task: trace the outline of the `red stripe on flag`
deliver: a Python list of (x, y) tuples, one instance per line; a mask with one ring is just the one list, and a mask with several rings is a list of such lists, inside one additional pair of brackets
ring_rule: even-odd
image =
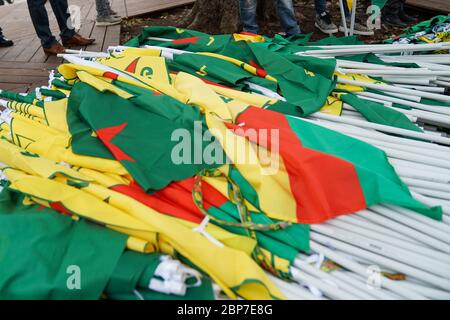
[(128, 123), (123, 123), (123, 124), (116, 126), (105, 128), (100, 129), (95, 132), (99, 138), (103, 143), (111, 152), (116, 159), (116, 160), (121, 161), (128, 160), (126, 161), (136, 162), (136, 160), (132, 158), (124, 152), (117, 146), (112, 143), (112, 139), (125, 129)]
[(249, 63), (252, 67), (256, 68), (256, 72), (259, 77), (265, 78), (268, 74), (265, 70), (254, 61), (252, 60), (250, 60)]
[[(271, 141), (271, 135), (270, 130), (279, 130), (279, 152), (282, 158), (289, 177), (291, 191), (297, 203), (297, 218), (299, 223), (319, 223), (339, 215), (353, 213), (366, 208), (366, 203), (356, 170), (352, 163), (334, 156), (302, 146), (301, 142), (290, 126), (286, 117), (281, 113), (250, 107), (237, 118), (237, 124), (242, 123), (239, 127), (235, 126), (234, 129), (244, 129), (244, 136), (246, 129), (256, 129), (256, 140), (262, 140), (260, 134), (262, 129), (267, 129), (267, 144), (262, 141), (253, 141), (268, 145), (269, 149), (273, 148), (275, 141)], [(255, 130), (252, 130), (252, 134), (247, 135), (249, 139), (255, 140)]]
[(118, 78), (118, 74), (111, 72), (107, 71), (109, 72), (104, 72), (103, 77), (105, 77), (113, 80), (117, 80)]
[(64, 205), (60, 202), (50, 202), (49, 204), (51, 208), (65, 215), (71, 216), (73, 215), (71, 211), (64, 207)]
[(239, 33), (243, 35), (253, 36), (257, 36), (259, 35), (254, 33), (243, 31)]
[[(120, 185), (110, 188), (115, 191), (126, 195), (155, 210), (161, 213), (186, 220), (195, 223), (199, 223), (203, 220), (204, 216), (196, 206), (192, 198), (192, 190), (194, 183), (194, 178), (190, 178), (183, 181), (171, 183), (170, 185), (154, 194), (150, 195), (145, 192), (138, 184), (134, 183), (129, 186), (125, 185)], [(229, 200), (226, 198), (206, 182), (202, 182), (202, 189), (204, 200), (204, 207), (207, 211), (212, 206), (219, 207)]]
[(193, 44), (197, 43), (200, 37), (199, 36), (195, 36), (195, 37), (184, 38), (173, 40), (172, 41), (173, 44), (187, 44), (191, 43)]

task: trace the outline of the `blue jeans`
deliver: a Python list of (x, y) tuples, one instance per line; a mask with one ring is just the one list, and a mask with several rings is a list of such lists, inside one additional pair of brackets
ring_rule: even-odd
[[(280, 19), (281, 24), (284, 30), (288, 36), (299, 34), (302, 33), (296, 19), (292, 0), (273, 0), (276, 2), (277, 12)], [(241, 17), (244, 27), (244, 31), (253, 33), (258, 34), (259, 28), (256, 19), (257, 0), (240, 0), (240, 11)]]
[[(324, 12), (327, 12), (326, 1), (327, 0), (315, 0), (315, 10), (318, 15), (320, 15)], [(347, 1), (343, 0), (343, 1), (345, 16), (348, 17), (350, 16), (350, 12), (347, 3)]]
[[(27, 0), (29, 11), (33, 25), (37, 34), (41, 41), (43, 48), (49, 48), (57, 41), (51, 32), (49, 25), (49, 20), (45, 5), (46, 0)], [(67, 0), (49, 0), (50, 4), (57, 20), (60, 31), (60, 35), (63, 40), (72, 38), (75, 34), (75, 30), (68, 27), (67, 22), (70, 17), (68, 10), (68, 4)]]

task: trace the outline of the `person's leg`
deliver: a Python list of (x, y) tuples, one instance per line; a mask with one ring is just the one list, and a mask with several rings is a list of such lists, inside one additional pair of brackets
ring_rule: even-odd
[(399, 17), (403, 22), (408, 23), (417, 23), (418, 21), (419, 20), (412, 16), (411, 16), (405, 12), (404, 6), (406, 1), (407, 0), (403, 0), (399, 2), (401, 3), (400, 4)]
[(326, 2), (326, 0), (315, 0), (315, 10), (317, 15), (320, 15), (327, 11)]
[(49, 26), (49, 22), (48, 15), (46, 10), (45, 5), (46, 0), (27, 0), (28, 7), (31, 19), (37, 35), (41, 41), (43, 48), (50, 48), (53, 44), (57, 42), (55, 38), (52, 34)]
[(13, 45), (13, 42), (10, 40), (4, 37), (3, 32), (2, 34), (2, 30), (0, 27), (0, 47), (9, 47)]
[(326, 4), (326, 0), (315, 0), (315, 9), (316, 13), (315, 20), (315, 26), (324, 33), (328, 34), (332, 34), (338, 32), (338, 30), (337, 26), (333, 23), (331, 15), (328, 13)]
[(109, 0), (106, 0), (107, 5), (107, 9), (108, 9), (110, 15), (115, 16), (120, 16), (117, 12), (113, 10), (111, 4)]
[(388, 0), (382, 12), (382, 20), (385, 24), (396, 27), (400, 27), (404, 28), (408, 25), (402, 21), (399, 16), (401, 8), (402, 2), (401, 0)]
[(257, 11), (256, 13), (257, 5), (257, 0), (240, 0), (240, 12), (241, 18), (243, 25), (243, 29), (245, 32), (249, 32), (257, 34), (259, 32), (259, 28), (256, 19)]
[(398, 15), (400, 8), (401, 2), (398, 0), (388, 0), (385, 5), (383, 9), (383, 13), (390, 15)]
[(73, 26), (69, 25), (68, 21), (70, 20), (70, 15), (68, 12), (68, 4), (67, 0), (50, 0), (51, 6), (57, 20), (60, 31), (60, 35), (63, 40), (72, 38), (76, 33)]
[(294, 6), (292, 0), (276, 0), (277, 6), (277, 10), (280, 20), (282, 26), (288, 36), (296, 35), (301, 33), (301, 31), (295, 16)]
[(99, 17), (103, 18), (109, 16), (110, 14), (109, 8), (109, 4), (108, 0), (96, 0), (96, 5), (97, 15), (98, 19)]
[(118, 16), (111, 13), (111, 9), (108, 0), (96, 0), (96, 6), (97, 12), (96, 25), (99, 26), (109, 26), (121, 23), (122, 19), (122, 18)]

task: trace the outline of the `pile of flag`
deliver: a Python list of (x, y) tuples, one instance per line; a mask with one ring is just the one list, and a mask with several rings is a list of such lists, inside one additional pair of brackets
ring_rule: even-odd
[(387, 43), (429, 43), (450, 42), (450, 14), (448, 15), (442, 15), (436, 16), (426, 21), (421, 22), (406, 29), (404, 33), (398, 37), (392, 38), (386, 40)]
[[(358, 46), (355, 38), (331, 38), (311, 45), (307, 36), (271, 39), (250, 34), (214, 35), (170, 27), (151, 27), (123, 46), (111, 48), (107, 53), (78, 52), (64, 55), (66, 62), (50, 75), (49, 85), (23, 95), (1, 90), (0, 137), (0, 220), (0, 289), (1, 299), (209, 299), (225, 297), (250, 299), (321, 298), (351, 299), (446, 298), (450, 295), (450, 278), (444, 270), (450, 262), (450, 234), (448, 202), (425, 191), (450, 188), (448, 138), (429, 133), (407, 112), (415, 108), (398, 102), (395, 107), (361, 92), (394, 98), (385, 79), (364, 74), (360, 64), (412, 69), (419, 65), (386, 61), (372, 53), (352, 55), (346, 61), (359, 64), (360, 75), (352, 72), (339, 59), (308, 55), (330, 45)], [(421, 148), (436, 156), (431, 163), (426, 155), (418, 155), (422, 168), (411, 166), (405, 157)], [(366, 268), (376, 264), (379, 270), (372, 270), (380, 290), (373, 291), (365, 285)], [(432, 164), (446, 181), (428, 181), (420, 172)], [(444, 123), (449, 104), (445, 101), (429, 99), (420, 103), (444, 111)], [(408, 186), (418, 184), (417, 195)]]

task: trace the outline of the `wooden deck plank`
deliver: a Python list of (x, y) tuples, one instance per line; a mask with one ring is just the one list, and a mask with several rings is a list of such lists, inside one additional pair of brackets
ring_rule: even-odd
[(149, 12), (155, 12), (170, 9), (178, 6), (190, 4), (196, 2), (192, 0), (154, 0), (150, 1), (134, 0), (126, 0), (127, 5), (128, 15), (130, 17), (137, 16), (145, 14)]
[(29, 83), (41, 81), (45, 80), (48, 81), (48, 73), (47, 75), (39, 76), (19, 75), (8, 75), (0, 74), (0, 82), (11, 83)]
[(19, 92), (26, 92), (31, 84), (20, 84), (10, 83), (0, 82), (0, 88), (2, 88), (4, 90)]
[[(0, 25), (3, 29), (4, 34), (16, 43), (13, 47), (0, 49), (0, 89), (11, 90), (22, 92), (26, 92), (34, 87), (47, 84), (48, 78), (48, 71), (58, 66), (62, 60), (54, 56), (48, 56), (43, 52), (41, 44), (34, 31), (26, 2), (26, 1), (12, 5), (0, 6)], [(82, 36), (95, 38), (97, 42), (92, 45), (84, 48), (73, 48), (95, 51), (104, 51), (110, 46), (120, 44), (120, 25), (105, 27), (99, 27), (95, 26), (96, 8), (93, 0), (70, 0), (70, 5), (79, 5), (81, 12), (81, 28), (79, 32)], [(195, 0), (126, 0), (128, 16), (136, 16), (151, 12), (169, 9), (178, 6), (193, 3)], [(49, 16), (50, 28), (53, 34), (58, 38), (59, 28), (49, 2), (46, 6)], [(125, 9), (124, 0), (111, 0), (112, 8), (125, 17)]]
[(26, 62), (30, 61), (30, 60), (36, 53), (41, 47), (41, 43), (39, 38), (35, 37), (29, 44), (17, 57), (14, 61)]
[(425, 1), (421, 0), (408, 0), (405, 2), (409, 5), (428, 10), (433, 11), (444, 13), (450, 13), (450, 5), (449, 0), (429, 0)]
[(106, 32), (105, 37), (102, 49), (103, 52), (107, 50), (109, 46), (114, 46), (119, 44), (120, 42), (120, 32), (121, 26), (119, 25), (116, 25), (112, 26), (108, 26)]

